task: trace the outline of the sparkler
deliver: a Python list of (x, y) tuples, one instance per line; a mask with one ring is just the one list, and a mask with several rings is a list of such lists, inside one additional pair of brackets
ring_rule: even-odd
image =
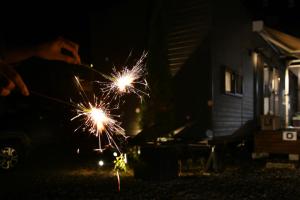
[[(124, 129), (120, 125), (122, 124), (114, 118), (120, 117), (119, 116), (111, 114), (111, 111), (116, 109), (119, 107), (110, 108), (109, 103), (105, 102), (105, 97), (101, 100), (94, 96), (93, 102), (89, 101), (89, 100), (82, 87), (78, 78), (79, 77), (75, 77), (77, 85), (80, 90), (80, 94), (84, 101), (76, 105), (76, 109), (77, 115), (72, 118), (71, 121), (76, 120), (74, 119), (80, 118), (83, 122), (75, 131), (81, 128), (88, 131), (98, 137), (99, 143), (99, 149), (95, 149), (101, 152), (107, 147), (115, 147), (120, 153), (120, 150), (114, 138), (122, 139), (126, 139), (125, 133)], [(107, 140), (107, 144), (102, 147), (103, 140)]]
[(118, 105), (114, 108), (110, 109), (110, 103), (106, 100), (111, 100), (128, 93), (133, 93), (139, 96), (141, 100), (144, 95), (150, 96), (146, 91), (149, 87), (145, 78), (146, 72), (145, 67), (145, 59), (148, 53), (144, 52), (143, 53), (139, 60), (130, 68), (126, 66), (120, 71), (113, 67), (113, 71), (110, 75), (106, 75), (94, 69), (90, 65), (83, 64), (80, 66), (86, 67), (105, 78), (108, 82), (102, 82), (96, 81), (101, 85), (100, 89), (104, 95), (102, 100), (94, 96), (93, 102), (91, 102), (85, 93), (77, 76), (75, 79), (81, 96), (84, 101), (76, 105), (76, 109), (77, 115), (70, 120), (74, 120), (78, 118), (82, 118), (83, 122), (75, 131), (81, 128), (88, 131), (98, 137), (99, 141), (99, 151), (103, 151), (101, 138), (104, 137), (107, 141), (108, 145), (116, 148), (120, 152), (119, 148), (113, 136), (120, 136), (126, 139), (125, 133), (124, 129), (120, 125), (121, 123), (116, 120), (116, 116), (110, 114), (112, 110), (118, 109)]
[(143, 53), (139, 60), (130, 68), (129, 68), (125, 66), (122, 71), (117, 71), (117, 70), (114, 66), (113, 71), (110, 75), (103, 76), (109, 81), (107, 82), (97, 82), (100, 84), (101, 88), (100, 88), (102, 92), (106, 93), (108, 97), (109, 96), (112, 95), (114, 99), (125, 94), (132, 93), (136, 94), (142, 100), (143, 95), (150, 96), (147, 92), (148, 86), (148, 84), (145, 78), (144, 78), (146, 74), (145, 65), (145, 58), (147, 57), (147, 53), (143, 51)]
[[(85, 92), (80, 82), (79, 78), (75, 76), (75, 82), (79, 90), (79, 93), (82, 99), (82, 102), (76, 103), (68, 103), (59, 99), (48, 96), (34, 91), (30, 91), (34, 94), (41, 97), (53, 100), (57, 102), (75, 107), (76, 115), (70, 120), (80, 120), (82, 123), (74, 130), (76, 131), (80, 129), (85, 130), (98, 137), (99, 148), (94, 150), (102, 152), (108, 147), (114, 147), (120, 154), (114, 162), (114, 170), (116, 174), (118, 182), (118, 191), (120, 192), (121, 187), (120, 176), (120, 172), (126, 172), (126, 165), (127, 161), (125, 156), (121, 153), (120, 149), (117, 144), (116, 139), (120, 140), (126, 140), (125, 132), (117, 118), (120, 116), (111, 114), (115, 110), (119, 108), (118, 103), (114, 108), (110, 104), (112, 100), (125, 94), (132, 93), (138, 95), (142, 102), (142, 99), (144, 95), (150, 96), (147, 92), (148, 86), (147, 82), (145, 78), (146, 74), (145, 66), (144, 62), (148, 53), (144, 52), (143, 53), (139, 60), (130, 68), (126, 66), (120, 71), (113, 67), (113, 71), (110, 75), (106, 75), (94, 69), (90, 66), (85, 64), (80, 65), (89, 69), (108, 80), (107, 82), (100, 82), (100, 89), (104, 94), (103, 98), (96, 97), (94, 93), (92, 101)], [(103, 160), (98, 163), (101, 167), (103, 164)], [(79, 147), (77, 150), (77, 154), (81, 153)]]

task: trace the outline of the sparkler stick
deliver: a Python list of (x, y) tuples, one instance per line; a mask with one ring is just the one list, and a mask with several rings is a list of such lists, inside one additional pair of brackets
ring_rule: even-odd
[(118, 191), (119, 193), (121, 188), (120, 177), (118, 169), (116, 173), (118, 184)]
[(74, 107), (76, 106), (70, 103), (57, 98), (46, 95), (42, 93), (31, 90), (30, 89), (30, 93), (37, 96), (47, 99), (60, 103), (66, 105), (73, 107)]
[(100, 71), (97, 70), (92, 67), (92, 64), (90, 64), (82, 63), (78, 65), (81, 67), (83, 67), (88, 69), (105, 78), (106, 79), (110, 79), (110, 77), (109, 76), (105, 74), (100, 72)]

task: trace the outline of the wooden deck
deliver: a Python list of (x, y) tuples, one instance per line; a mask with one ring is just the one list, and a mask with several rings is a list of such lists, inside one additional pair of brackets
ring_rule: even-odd
[[(254, 153), (258, 153), (283, 154), (300, 154), (300, 130), (298, 129), (291, 129), (293, 130), (288, 129), (290, 130), (286, 130), (266, 131), (267, 130), (257, 132), (255, 135), (254, 144)], [(292, 131), (297, 132), (297, 139), (295, 140), (284, 140), (283, 137), (283, 132), (285, 131)]]

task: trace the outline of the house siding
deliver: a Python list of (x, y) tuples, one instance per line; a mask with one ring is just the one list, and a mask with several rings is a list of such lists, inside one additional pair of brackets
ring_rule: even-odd
[[(173, 0), (160, 2), (156, 2), (160, 5), (159, 10), (156, 14), (156, 19), (160, 26), (152, 26), (150, 37), (151, 44), (157, 44), (151, 50), (150, 54), (156, 54), (163, 58), (159, 60), (157, 56), (152, 60), (162, 65), (153, 65), (152, 67), (164, 66), (170, 71), (173, 98), (169, 99), (173, 101), (172, 106), (174, 113), (172, 113), (176, 120), (181, 122), (188, 118), (195, 119), (202, 122), (205, 129), (212, 129), (215, 136), (224, 136), (231, 135), (249, 122), (254, 122), (257, 124), (263, 109), (262, 87), (263, 69), (264, 62), (272, 63), (272, 66), (278, 66), (282, 75), (282, 65), (275, 58), (274, 50), (265, 41), (261, 39), (257, 33), (252, 32), (252, 21), (239, 0), (226, 1), (218, 0), (211, 1), (205, 0), (189, 0), (185, 1)], [(224, 67), (229, 68), (243, 77), (243, 94), (240, 96), (228, 95), (224, 93)], [(253, 54), (259, 46), (266, 55), (259, 54), (257, 67), (253, 61)], [(280, 113), (284, 117), (284, 111), (282, 103), (282, 97), (279, 96)], [(211, 99), (212, 107), (207, 106)], [(280, 82), (281, 89), (285, 86)]]
[(167, 36), (168, 60), (171, 73), (173, 76), (184, 66), (191, 56), (197, 49), (205, 39), (211, 27), (211, 8), (210, 1), (206, 0), (188, 0), (184, 1), (176, 0), (168, 1), (169, 6), (166, 9), (166, 26), (168, 27)]
[[(252, 34), (250, 17), (246, 15), (243, 8), (238, 1), (220, 1), (216, 0), (214, 10), (214, 18), (213, 20), (214, 26), (212, 42), (212, 69), (213, 91), (213, 102), (214, 102), (212, 118), (213, 124), (213, 129), (215, 136), (224, 136), (232, 134), (243, 125), (250, 120), (253, 120), (254, 112), (254, 101), (253, 81), (254, 75), (252, 58), (248, 51), (252, 48), (251, 40)], [(224, 71), (224, 66), (234, 71), (243, 76), (243, 96), (233, 96), (224, 94), (224, 85), (223, 81)], [(227, 9), (222, 9), (226, 6)]]
[(212, 22), (211, 2), (208, 0), (189, 0), (183, 1), (177, 0), (167, 1), (167, 6), (165, 10), (166, 15), (165, 19), (167, 30), (166, 36), (167, 48), (168, 65), (172, 76), (174, 107), (175, 108), (174, 115), (176, 123), (181, 123), (187, 120), (196, 120), (201, 123), (201, 130), (199, 130), (199, 135), (205, 132), (205, 130), (211, 127), (211, 112), (208, 106), (208, 102), (211, 98), (211, 72), (210, 37), (210, 33)]

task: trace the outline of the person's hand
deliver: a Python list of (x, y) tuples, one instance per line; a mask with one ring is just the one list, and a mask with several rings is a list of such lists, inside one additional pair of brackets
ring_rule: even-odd
[[(51, 60), (58, 60), (73, 64), (80, 64), (81, 62), (80, 57), (78, 53), (79, 45), (69, 40), (59, 37), (58, 39), (45, 43), (41, 44), (36, 47), (36, 56), (46, 59)], [(68, 51), (73, 55), (68, 55), (63, 53), (63, 50)]]
[[(14, 88), (18, 87), (23, 95), (27, 96), (29, 95), (29, 91), (21, 76), (18, 73), (11, 64), (14, 64), (22, 61), (34, 56), (49, 60), (57, 60), (62, 61), (73, 64), (80, 64), (81, 62), (80, 57), (78, 53), (79, 45), (73, 42), (61, 37), (57, 39), (49, 42), (43, 43), (34, 47), (29, 48), (19, 49), (4, 52), (2, 56), (2, 61), (0, 58), (0, 78), (5, 78), (5, 85), (3, 86), (0, 85), (0, 96), (5, 96), (9, 95)], [(64, 53), (63, 51), (68, 52)]]
[(29, 91), (26, 85), (19, 74), (15, 70), (12, 66), (8, 65), (2, 61), (0, 61), (0, 76), (6, 79), (6, 85), (2, 87), (0, 85), (0, 96), (6, 96), (10, 94), (13, 89), (17, 86), (20, 90), (23, 95), (27, 96), (29, 95)]

